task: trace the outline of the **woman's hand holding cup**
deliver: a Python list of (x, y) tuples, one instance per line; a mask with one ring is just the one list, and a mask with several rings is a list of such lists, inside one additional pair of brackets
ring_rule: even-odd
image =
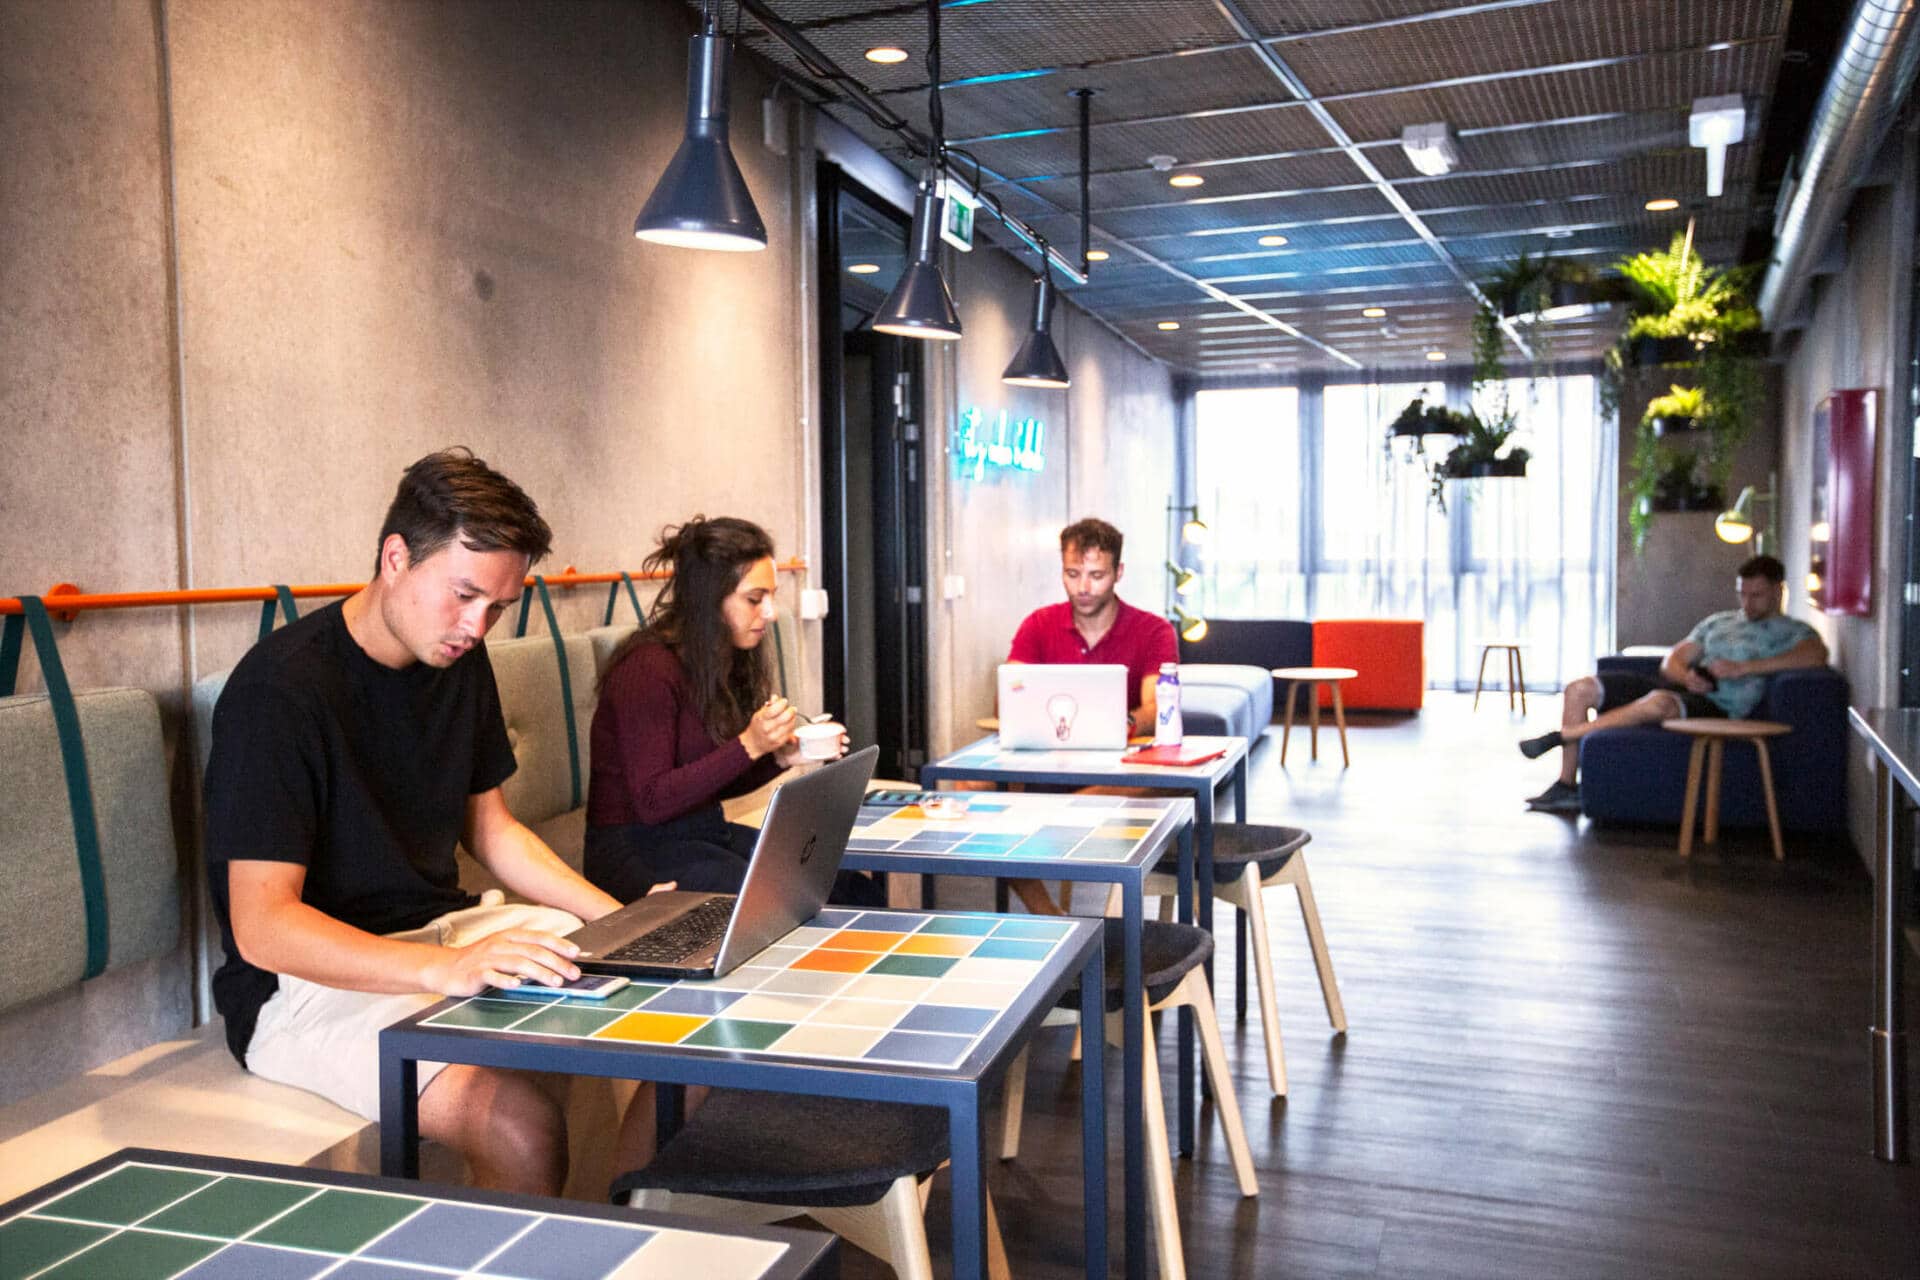
[(800, 722), (798, 713), (784, 697), (776, 696), (754, 714), (747, 727), (738, 737), (751, 758), (756, 760), (771, 752), (778, 751), (794, 743), (794, 731)]
[(790, 767), (798, 763), (831, 761), (845, 756), (851, 742), (843, 726), (829, 721), (816, 721), (802, 724), (796, 728), (793, 741), (780, 751), (776, 758), (784, 766)]

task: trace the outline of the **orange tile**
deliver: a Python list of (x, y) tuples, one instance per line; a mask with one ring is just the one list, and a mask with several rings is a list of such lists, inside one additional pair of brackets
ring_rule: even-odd
[(830, 949), (869, 952), (888, 952), (906, 935), (899, 932), (849, 930), (840, 931), (822, 942), (820, 946)]
[(788, 969), (855, 973), (864, 972), (878, 959), (877, 955), (869, 952), (839, 951), (822, 948), (813, 951), (793, 962)]
[(595, 1033), (595, 1038), (609, 1038), (640, 1042), (670, 1044), (677, 1043), (711, 1019), (703, 1016), (636, 1011), (626, 1015)]
[(898, 949), (896, 954), (938, 956), (970, 956), (980, 939), (976, 937), (919, 934), (908, 938)]

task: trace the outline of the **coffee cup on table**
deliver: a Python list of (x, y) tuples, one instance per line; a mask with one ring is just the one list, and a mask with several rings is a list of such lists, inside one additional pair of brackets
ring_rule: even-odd
[(841, 739), (845, 733), (844, 727), (837, 723), (829, 721), (799, 725), (795, 730), (795, 736), (800, 745), (800, 753), (803, 758), (811, 760), (834, 760), (842, 754)]

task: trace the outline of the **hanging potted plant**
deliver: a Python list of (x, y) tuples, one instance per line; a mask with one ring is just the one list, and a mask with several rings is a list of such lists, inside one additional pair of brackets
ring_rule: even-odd
[(1716, 345), (1748, 354), (1750, 345), (1743, 337), (1759, 333), (1760, 317), (1745, 295), (1754, 270), (1749, 266), (1720, 269), (1708, 266), (1692, 247), (1690, 230), (1676, 234), (1668, 249), (1623, 257), (1616, 266), (1635, 291), (1632, 312), (1625, 334), (1622, 356), (1626, 364), (1645, 366), (1697, 362), (1709, 347)]
[(1551, 280), (1547, 259), (1533, 259), (1523, 250), (1518, 257), (1500, 268), (1480, 286), (1497, 314), (1496, 319), (1535, 315), (1550, 305)]
[(1647, 423), (1657, 438), (1696, 430), (1708, 425), (1711, 413), (1703, 390), (1672, 385), (1669, 393), (1650, 399), (1643, 415), (1643, 421)]
[(1442, 480), (1525, 477), (1530, 451), (1514, 443), (1517, 425), (1510, 416), (1490, 423), (1473, 416), (1466, 436), (1448, 452), (1439, 464), (1438, 473)]
[(1719, 511), (1724, 509), (1724, 483), (1712, 479), (1707, 452), (1675, 447), (1656, 438), (1649, 422), (1643, 421), (1636, 433), (1636, 443), (1628, 489), (1628, 518), (1635, 554), (1643, 550), (1654, 514), (1690, 511)]
[(1389, 442), (1395, 438), (1418, 438), (1431, 435), (1458, 436), (1466, 434), (1471, 416), (1439, 404), (1427, 405), (1422, 398), (1416, 398), (1407, 405), (1390, 425), (1388, 431)]

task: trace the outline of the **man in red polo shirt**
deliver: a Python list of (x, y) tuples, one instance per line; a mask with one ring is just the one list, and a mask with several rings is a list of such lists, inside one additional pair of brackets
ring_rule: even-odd
[[(1036, 664), (1120, 664), (1128, 669), (1129, 735), (1152, 733), (1156, 719), (1155, 688), (1161, 663), (1178, 660), (1175, 632), (1164, 618), (1126, 604), (1117, 596), (1117, 585), (1124, 572), (1122, 557), (1123, 535), (1115, 526), (1093, 517), (1068, 525), (1061, 533), (1062, 576), (1068, 600), (1037, 609), (1025, 619), (1015, 634), (1007, 661)], [(1007, 882), (1029, 911), (1039, 914), (1061, 914), (1042, 881), (1011, 877)]]
[(1178, 661), (1175, 631), (1162, 616), (1128, 605), (1117, 596), (1117, 585), (1124, 573), (1122, 532), (1106, 521), (1088, 517), (1064, 528), (1060, 535), (1063, 580), (1068, 600), (1037, 609), (1025, 619), (1015, 634), (1007, 661), (1017, 663), (1050, 664), (1118, 664), (1128, 667), (1129, 735), (1152, 733), (1155, 721), (1155, 687), (1161, 663)]

